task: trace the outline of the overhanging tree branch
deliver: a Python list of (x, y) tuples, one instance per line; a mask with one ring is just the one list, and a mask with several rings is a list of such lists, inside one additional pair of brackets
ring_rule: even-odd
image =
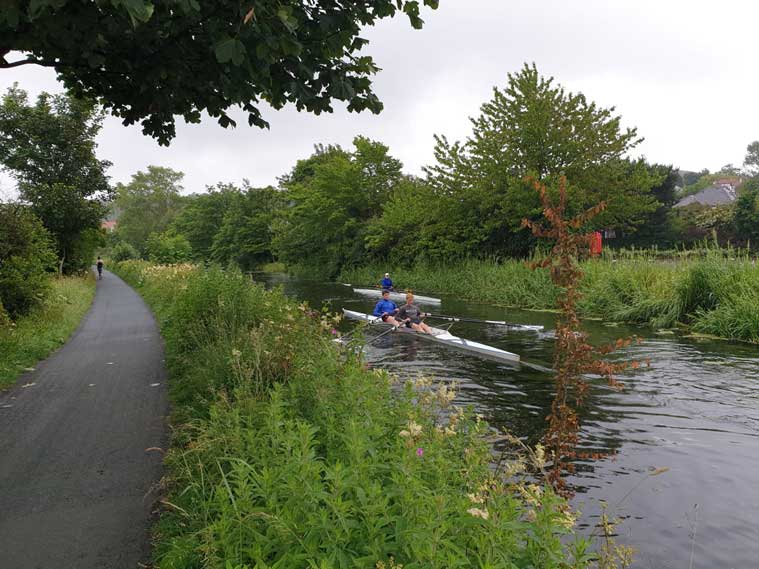
[(0, 69), (7, 69), (33, 64), (49, 67), (54, 67), (56, 63), (47, 61), (34, 59), (25, 59), (11, 62), (7, 62), (3, 56), (0, 60)]

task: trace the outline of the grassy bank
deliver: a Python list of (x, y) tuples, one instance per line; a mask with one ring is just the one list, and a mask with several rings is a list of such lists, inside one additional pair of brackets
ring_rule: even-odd
[(0, 389), (9, 387), (25, 369), (33, 366), (63, 344), (76, 328), (91, 304), (95, 291), (95, 281), (91, 275), (86, 278), (75, 277), (55, 278), (51, 280), (51, 289), (44, 303), (29, 314), (12, 324), (8, 322), (0, 326)]
[(271, 263), (266, 263), (257, 267), (258, 271), (274, 273), (279, 273), (287, 271), (285, 264), (284, 263), (276, 262), (269, 262)]
[(338, 348), (331, 339), (332, 318), (289, 300), (279, 291), (268, 292), (240, 274), (187, 267), (159, 267), (132, 261), (116, 265), (115, 270), (142, 293), (157, 314), (166, 344), (175, 427), (173, 445), (167, 456), (168, 496), (156, 533), (155, 561), (163, 569), (192, 568), (368, 568), (551, 568), (588, 567), (593, 563), (584, 540), (572, 536), (573, 516), (558, 496), (523, 479), (524, 462), (504, 461), (502, 470), (494, 471), (487, 425), (471, 414), (454, 406), (451, 387), (418, 380), (399, 387), (387, 373), (368, 370), (358, 356)]
[[(583, 263), (585, 278), (581, 287), (584, 295), (580, 305), (580, 313), (586, 317), (648, 325), (659, 328), (683, 324), (698, 332), (736, 340), (759, 342), (759, 267), (746, 257), (730, 258), (715, 253), (696, 259), (661, 261), (643, 258), (628, 258), (616, 260), (594, 260)], [(398, 285), (428, 293), (447, 293), (465, 299), (528, 309), (551, 309), (555, 307), (557, 290), (551, 283), (545, 271), (532, 271), (521, 261), (488, 262), (482, 261), (469, 261), (447, 266), (390, 267), (379, 265), (344, 271), (340, 279), (346, 282), (366, 284), (380, 281), (378, 276), (389, 270)]]

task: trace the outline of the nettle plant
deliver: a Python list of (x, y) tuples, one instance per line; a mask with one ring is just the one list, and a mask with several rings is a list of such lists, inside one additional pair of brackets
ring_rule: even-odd
[(546, 185), (534, 179), (530, 180), (540, 197), (546, 224), (523, 219), (522, 226), (530, 229), (536, 237), (552, 240), (553, 245), (545, 259), (528, 264), (534, 269), (548, 269), (552, 282), (561, 290), (557, 302), (559, 313), (556, 323), (556, 344), (554, 360), (555, 380), (555, 395), (548, 420), (549, 426), (544, 441), (550, 463), (548, 479), (558, 492), (569, 497), (572, 493), (561, 475), (574, 472), (573, 459), (600, 458), (605, 455), (577, 452), (580, 425), (576, 409), (581, 406), (589, 388), (586, 378), (588, 374), (596, 374), (604, 378), (611, 387), (622, 390), (623, 385), (614, 375), (627, 369), (636, 369), (641, 364), (637, 361), (609, 362), (602, 358), (615, 350), (627, 347), (633, 342), (641, 343), (638, 337), (619, 339), (613, 344), (596, 348), (590, 344), (586, 333), (582, 331), (577, 311), (577, 305), (581, 295), (579, 288), (583, 275), (579, 260), (588, 254), (591, 233), (583, 230), (591, 219), (606, 208), (604, 201), (572, 217), (568, 213), (568, 185), (566, 177), (560, 176), (558, 184), (558, 199), (553, 198)]

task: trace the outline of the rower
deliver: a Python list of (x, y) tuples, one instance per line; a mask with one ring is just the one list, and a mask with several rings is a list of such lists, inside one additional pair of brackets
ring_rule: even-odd
[(395, 327), (402, 325), (393, 317), (399, 310), (396, 304), (389, 299), (389, 290), (382, 290), (382, 299), (377, 302), (373, 312), (373, 316), (381, 318), (383, 322), (390, 324)]
[(406, 295), (406, 303), (399, 309), (397, 319), (406, 324), (406, 327), (411, 328), (418, 332), (429, 334), (432, 334), (432, 329), (426, 324), (422, 320), (422, 318), (428, 315), (424, 313), (414, 304), (414, 298), (412, 293), (408, 292)]
[(390, 277), (389, 273), (386, 272), (383, 279), (381, 281), (381, 288), (384, 290), (393, 290), (393, 283)]

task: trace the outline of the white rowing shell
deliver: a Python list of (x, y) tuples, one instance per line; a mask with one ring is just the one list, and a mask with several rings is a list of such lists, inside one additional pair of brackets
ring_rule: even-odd
[[(433, 334), (420, 333), (404, 326), (397, 329), (396, 332), (414, 334), (418, 337), (465, 351), (475, 353), (490, 358), (501, 361), (516, 362), (520, 362), (520, 356), (516, 354), (490, 346), (458, 337), (442, 329), (431, 327)], [(381, 318), (355, 311), (343, 309), (343, 313), (347, 318), (365, 321), (371, 324), (391, 326), (381, 321)]]
[[(375, 297), (379, 298), (382, 297), (382, 289), (373, 289), (353, 288), (354, 292), (361, 295)], [(435, 304), (440, 304), (442, 299), (414, 294), (414, 299), (420, 303)], [(406, 298), (405, 293), (390, 291), (390, 298), (393, 300), (405, 302)]]

